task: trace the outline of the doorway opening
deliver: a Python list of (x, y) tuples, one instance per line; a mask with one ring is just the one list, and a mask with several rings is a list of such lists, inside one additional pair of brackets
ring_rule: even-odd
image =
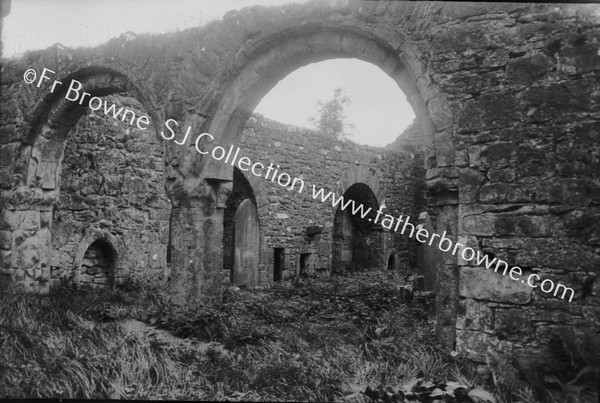
[(389, 270), (394, 270), (396, 265), (396, 261), (394, 253), (390, 254), (389, 259), (388, 257), (387, 268)]
[(300, 258), (300, 274), (303, 275), (308, 275), (312, 273), (311, 260), (311, 253), (301, 253)]
[(285, 248), (274, 248), (274, 275), (273, 280), (277, 282), (282, 280), (285, 261)]

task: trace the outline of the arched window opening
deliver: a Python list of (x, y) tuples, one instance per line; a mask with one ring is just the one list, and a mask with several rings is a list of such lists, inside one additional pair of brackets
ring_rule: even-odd
[(77, 279), (77, 284), (81, 286), (104, 287), (114, 287), (114, 278), (116, 267), (116, 254), (113, 247), (107, 242), (102, 240), (95, 240), (87, 249), (84, 255), (79, 271)]

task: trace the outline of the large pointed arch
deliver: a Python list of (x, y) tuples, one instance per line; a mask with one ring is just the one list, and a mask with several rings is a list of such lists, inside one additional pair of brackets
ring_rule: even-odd
[[(212, 117), (206, 124), (215, 141), (211, 144), (227, 148), (238, 143), (244, 125), (262, 98), (276, 83), (294, 70), (307, 64), (333, 58), (355, 58), (375, 64), (391, 77), (405, 94), (415, 113), (421, 132), (427, 172), (426, 182), (440, 211), (438, 225), (449, 234), (458, 235), (458, 187), (451, 127), (452, 123), (449, 104), (424, 73), (426, 69), (421, 64), (425, 56), (413, 42), (403, 40), (402, 35), (370, 30), (368, 26), (350, 27), (340, 23), (304, 23), (266, 33), (240, 49), (224, 69), (213, 78), (213, 91), (209, 91), (199, 105), (204, 115)], [(439, 334), (444, 344), (450, 349), (454, 344), (458, 278), (456, 272), (457, 262), (455, 258), (448, 258), (445, 264), (445, 276), (440, 276), (439, 282), (443, 287), (438, 288), (438, 310), (443, 311)], [(232, 181), (232, 167), (209, 158), (195, 156), (195, 160), (202, 177), (215, 183)], [(194, 178), (186, 178), (192, 187), (198, 181)]]
[[(421, 80), (411, 67), (416, 64), (417, 52), (406, 44), (398, 44), (369, 32), (337, 26), (317, 25), (305, 24), (278, 31), (253, 42), (240, 51), (225, 70), (215, 78), (215, 86), (218, 90), (210, 94), (214, 97), (203, 100), (208, 113), (213, 117), (209, 126), (209, 131), (216, 139), (214, 144), (228, 145), (237, 143), (241, 132), (247, 120), (262, 98), (283, 78), (296, 69), (308, 64), (334, 58), (356, 58), (376, 65), (392, 78), (403, 91), (414, 110), (421, 127), (429, 168), (435, 168), (437, 163), (434, 148), (436, 127), (428, 112), (427, 102), (431, 96), (429, 89), (424, 90), (425, 80)], [(203, 173), (208, 178), (231, 180), (231, 167), (209, 159), (205, 159)], [(406, 53), (413, 55), (410, 61), (405, 58)]]
[[(157, 144), (161, 149), (159, 154), (164, 155), (164, 143), (157, 130), (159, 119), (152, 95), (135, 82), (131, 76), (117, 67), (101, 65), (76, 65), (53, 76), (49, 71), (45, 74), (50, 77), (44, 90), (44, 94), (28, 116), (29, 123), (23, 130), (23, 139), (19, 146), (17, 160), (13, 166), (15, 177), (19, 178), (18, 184), (7, 195), (11, 208), (21, 201), (19, 208), (26, 208), (28, 213), (35, 221), (34, 231), (29, 232), (29, 237), (15, 250), (13, 261), (26, 273), (33, 268), (42, 268), (43, 274), (39, 289), (46, 291), (53, 287), (56, 273), (67, 272), (73, 269), (67, 262), (73, 262), (72, 244), (77, 242), (76, 236), (84, 236), (78, 231), (72, 238), (63, 234), (68, 228), (59, 228), (55, 219), (61, 194), (61, 171), (66, 149), (72, 130), (88, 108), (89, 100), (93, 95), (103, 101), (107, 95), (127, 93), (138, 101), (133, 109), (138, 110), (140, 102), (143, 112), (137, 111), (137, 116), (146, 116), (149, 123), (147, 127), (150, 136), (158, 139)], [(111, 226), (108, 222), (100, 223), (102, 217), (92, 213), (78, 220), (78, 226)], [(68, 88), (72, 85), (89, 94), (81, 103), (67, 99)], [(26, 276), (24, 283), (32, 286), (36, 279)], [(24, 223), (18, 222), (14, 229), (21, 232), (24, 228)], [(159, 238), (161, 229), (157, 227), (151, 230)], [(113, 268), (119, 269), (122, 261), (118, 260)], [(153, 261), (161, 262), (157, 256)], [(96, 113), (104, 113), (103, 109)], [(119, 108), (123, 105), (114, 105)]]
[(102, 97), (117, 93), (131, 93), (143, 106), (156, 136), (163, 142), (159, 135), (156, 124), (159, 120), (153, 100), (153, 96), (139, 85), (126, 73), (119, 68), (97, 65), (79, 68), (71, 68), (69, 72), (64, 72), (52, 78), (51, 82), (57, 81), (61, 83), (55, 87), (55, 91), (51, 91), (51, 83), (49, 90), (34, 109), (31, 120), (21, 152), (26, 161), (25, 167), (24, 184), (30, 188), (37, 189), (39, 193), (54, 196), (58, 194), (60, 182), (60, 169), (66, 143), (69, 133), (87, 109), (88, 97), (80, 102), (67, 100), (68, 91), (74, 81), (81, 83), (80, 93), (87, 92), (91, 96)]

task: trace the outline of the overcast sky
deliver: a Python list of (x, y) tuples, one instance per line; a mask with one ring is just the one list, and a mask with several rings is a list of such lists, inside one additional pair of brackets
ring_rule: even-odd
[[(222, 17), (227, 11), (253, 5), (277, 6), (292, 2), (299, 3), (307, 0), (204, 0), (64, 0), (58, 1), (36, 0), (12, 0), (10, 14), (4, 19), (2, 36), (4, 57), (15, 57), (29, 50), (42, 49), (57, 43), (70, 47), (95, 46), (128, 31), (139, 33), (166, 33), (202, 25)], [(266, 116), (287, 123), (311, 127), (307, 117), (315, 114), (318, 100), (332, 99), (334, 87), (342, 87), (351, 100), (351, 104), (347, 109), (348, 121), (354, 125), (353, 134), (350, 138), (358, 143), (380, 146), (390, 143), (412, 122), (414, 115), (402, 92), (392, 80), (376, 66), (354, 59), (336, 59), (306, 66), (295, 71), (279, 83), (262, 101), (256, 110)]]

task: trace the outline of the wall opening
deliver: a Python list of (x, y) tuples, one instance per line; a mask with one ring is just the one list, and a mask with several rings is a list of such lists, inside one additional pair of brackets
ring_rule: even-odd
[[(438, 275), (438, 271), (443, 269), (443, 253), (436, 247), (427, 245), (426, 243), (422, 243), (415, 239), (417, 255), (417, 272), (418, 276), (423, 278), (422, 283), (424, 291), (433, 291), (437, 288)], [(430, 215), (426, 211), (419, 214), (418, 224), (430, 233), (434, 233), (434, 227)]]
[(77, 285), (83, 286), (102, 287), (113, 287), (116, 268), (116, 258), (114, 249), (108, 242), (101, 240), (97, 240), (90, 245), (85, 252), (79, 271), (77, 278)]
[(344, 105), (347, 138), (360, 144), (382, 147), (393, 142), (404, 129), (408, 127), (415, 117), (414, 113), (403, 92), (390, 76), (375, 64), (354, 58), (331, 58), (297, 68), (280, 81), (262, 98), (254, 111), (276, 121), (303, 127), (319, 127), (313, 119), (318, 117), (316, 105), (318, 101), (329, 101), (337, 88), (341, 89), (351, 102)]
[(335, 214), (334, 219), (332, 249), (332, 270), (337, 271), (349, 269), (352, 262), (354, 239), (354, 229), (350, 215), (348, 212), (338, 209)]
[[(231, 64), (232, 68), (226, 74), (218, 75), (215, 80), (218, 91), (210, 110), (212, 118), (208, 130), (222, 146), (237, 145), (240, 141), (242, 131), (259, 102), (275, 85), (292, 72), (302, 66), (334, 58), (357, 58), (374, 64), (391, 77), (406, 96), (419, 122), (421, 143), (417, 145), (424, 151), (424, 162), (427, 169), (436, 168), (438, 163), (435, 132), (436, 128), (421, 93), (425, 87), (416, 84), (418, 76), (410, 66), (421, 64), (418, 55), (408, 52), (398, 54), (398, 47), (372, 32), (362, 32), (341, 27), (336, 28), (307, 25), (277, 32), (257, 40), (243, 49)], [(371, 269), (380, 270), (386, 266), (386, 237), (381, 226), (377, 227), (369, 223), (367, 214), (364, 226), (355, 217), (351, 218), (353, 231), (350, 264), (340, 258), (342, 253), (334, 239), (335, 231), (325, 234), (318, 248), (319, 252), (328, 255), (326, 264), (328, 271), (343, 270), (345, 266), (355, 269)], [(232, 177), (231, 168), (224, 164), (207, 159), (203, 169), (206, 177), (217, 180), (230, 181)], [(361, 203), (367, 207), (374, 206), (372, 214), (376, 215), (378, 200), (371, 191), (363, 192), (357, 190), (356, 199), (359, 203), (373, 195), (374, 203)], [(275, 242), (282, 244), (280, 239), (270, 240), (268, 236), (264, 239), (271, 248)], [(445, 156), (454, 152), (452, 146), (443, 148)], [(329, 220), (336, 221), (337, 212), (333, 213)], [(394, 239), (394, 246), (400, 249), (401, 243)], [(367, 161), (360, 169), (370, 170)], [(454, 161), (452, 154), (446, 161)], [(343, 216), (338, 216), (338, 221), (345, 220)]]
[[(330, 70), (329, 75), (344, 75), (339, 68), (344, 62), (370, 68), (368, 75), (375, 71), (386, 79), (385, 88), (396, 88), (398, 93), (383, 97), (376, 93), (369, 93), (370, 86), (362, 86), (363, 91), (353, 98), (357, 100), (370, 99), (370, 106), (388, 103), (387, 99), (407, 99), (408, 105), (394, 107), (392, 116), (405, 115), (407, 127), (416, 115), (422, 126), (422, 143), (417, 141), (419, 147), (433, 149), (433, 128), (416, 84), (416, 80), (407, 64), (398, 55), (394, 47), (381, 40), (359, 32), (325, 28), (304, 27), (299, 30), (291, 30), (283, 40), (276, 36), (261, 39), (251, 46), (227, 76), (216, 78), (221, 94), (211, 110), (213, 114), (208, 130), (223, 147), (230, 144), (239, 145), (245, 127), (254, 136), (254, 128), (261, 119), (250, 118), (261, 102), (265, 101), (258, 109), (265, 117), (288, 123), (305, 126), (303, 122), (288, 119), (285, 113), (300, 109), (288, 106), (297, 99), (297, 92), (290, 89), (319, 83), (321, 87), (328, 87), (323, 94), (320, 87), (317, 97), (324, 101), (331, 95), (327, 73), (320, 75), (303, 84), (298, 81), (278, 92), (283, 97), (270, 99), (280, 85), (296, 74), (300, 76), (319, 64), (335, 64), (338, 71)], [(326, 232), (314, 245), (317, 252), (314, 257), (315, 267), (328, 272), (350, 268), (361, 269), (381, 269), (387, 266), (381, 229), (368, 224), (364, 225), (353, 218), (349, 219), (341, 212), (336, 212), (333, 218), (337, 228)], [(208, 158), (204, 166), (204, 175), (215, 180), (230, 181), (232, 176), (231, 167)], [(270, 248), (281, 243), (281, 239), (265, 235), (265, 247)], [(371, 197), (374, 191), (363, 192), (357, 190), (357, 202)], [(378, 200), (374, 195), (364, 207), (374, 206), (373, 217), (377, 212)], [(370, 170), (368, 161), (361, 163), (357, 157), (356, 162), (360, 169)], [(301, 46), (312, 42), (319, 43), (319, 47)], [(363, 112), (358, 118), (354, 112), (351, 117), (366, 120)], [(368, 137), (381, 131), (370, 129)], [(379, 121), (388, 119), (373, 119), (368, 115), (367, 121)], [(343, 150), (344, 146), (333, 147), (336, 152)], [(396, 138), (402, 131), (402, 127), (397, 127)], [(279, 216), (290, 215), (283, 210)], [(334, 177), (332, 183), (338, 182), (340, 178)], [(387, 122), (388, 126), (396, 127), (394, 123)], [(335, 85), (345, 90), (346, 85)], [(271, 111), (284, 113), (271, 115)], [(273, 196), (273, 203), (277, 203), (277, 197)], [(286, 96), (289, 102), (281, 102)], [(318, 110), (313, 102), (314, 112)], [(273, 43), (280, 44), (275, 49)], [(289, 245), (295, 249), (298, 245)]]
[(233, 247), (231, 273), (230, 278), (233, 285), (258, 285), (259, 251), (259, 229), (258, 214), (255, 204), (249, 199), (245, 199), (236, 210), (233, 221)]
[(392, 252), (388, 258), (387, 267), (388, 270), (394, 270), (396, 266), (396, 261), (395, 256)]
[[(337, 209), (334, 216), (332, 244), (332, 271), (352, 270), (373, 269), (379, 268), (378, 264), (383, 264), (383, 247), (379, 229), (373, 224), (379, 204), (375, 195), (368, 185), (361, 183), (355, 183), (346, 190), (343, 195), (344, 200), (353, 200), (356, 208), (356, 215), (347, 210)], [(357, 207), (363, 205), (362, 210)]]
[(285, 262), (285, 248), (274, 248), (274, 253), (273, 280), (277, 282), (283, 280), (283, 274)]
[(309, 253), (301, 253), (300, 256), (300, 265), (299, 270), (301, 275), (307, 275), (312, 274), (311, 255), (313, 254)]
[[(232, 190), (226, 201), (223, 218), (223, 274), (235, 285), (255, 285), (258, 281), (259, 232), (259, 224), (256, 198), (253, 189), (246, 177), (238, 168), (234, 168)], [(245, 204), (246, 200), (250, 204)], [(244, 207), (240, 209), (243, 203)], [(243, 268), (247, 266), (248, 270)]]

